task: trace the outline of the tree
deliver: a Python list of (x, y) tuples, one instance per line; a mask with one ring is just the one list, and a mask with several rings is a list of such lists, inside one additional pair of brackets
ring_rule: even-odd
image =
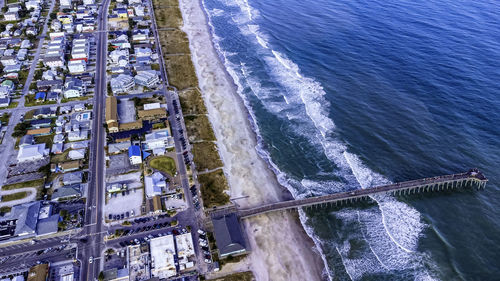
[(104, 273), (105, 272), (101, 271), (98, 276), (98, 279), (99, 281), (103, 281), (105, 277), (104, 274)]
[(25, 135), (27, 131), (30, 126), (28, 123), (22, 122), (23, 123), (19, 123), (14, 127), (14, 131), (12, 134), (13, 137), (21, 137)]
[(53, 12), (50, 14), (50, 18), (51, 20), (55, 20), (57, 17), (57, 13), (55, 12)]

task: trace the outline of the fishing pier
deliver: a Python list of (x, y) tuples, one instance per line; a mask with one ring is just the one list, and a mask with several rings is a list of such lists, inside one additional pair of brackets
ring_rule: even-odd
[(327, 206), (340, 206), (363, 200), (371, 200), (370, 196), (380, 194), (390, 194), (396, 196), (415, 194), (424, 192), (428, 192), (452, 190), (458, 190), (467, 188), (480, 190), (484, 189), (488, 180), (478, 169), (472, 169), (467, 172), (408, 181), (344, 192), (293, 200), (272, 203), (252, 208), (244, 209), (238, 209), (234, 206), (228, 208), (214, 209), (209, 211), (212, 218), (219, 217), (231, 213), (235, 213), (241, 218), (246, 218), (270, 212), (318, 205)]

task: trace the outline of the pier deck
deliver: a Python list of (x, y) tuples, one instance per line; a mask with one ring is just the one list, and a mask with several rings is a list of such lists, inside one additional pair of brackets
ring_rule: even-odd
[(473, 169), (467, 172), (462, 173), (408, 181), (391, 184), (369, 188), (320, 196), (311, 197), (300, 199), (278, 202), (252, 208), (237, 210), (236, 208), (215, 210), (210, 211), (212, 217), (220, 216), (232, 212), (236, 212), (240, 218), (245, 218), (274, 211), (290, 209), (315, 205), (330, 204), (342, 204), (359, 200), (364, 200), (368, 199), (370, 195), (381, 194), (403, 195), (423, 192), (447, 190), (455, 190), (468, 187), (478, 189), (483, 189), (488, 181), (486, 177), (477, 169)]

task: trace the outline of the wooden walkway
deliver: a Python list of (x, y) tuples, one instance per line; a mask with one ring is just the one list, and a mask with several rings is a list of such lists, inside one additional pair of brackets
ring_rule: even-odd
[(403, 182), (346, 192), (332, 194), (288, 201), (284, 201), (247, 209), (236, 210), (236, 208), (216, 209), (210, 211), (211, 217), (217, 217), (229, 213), (236, 212), (240, 218), (245, 218), (265, 213), (276, 211), (316, 205), (333, 204), (340, 205), (361, 200), (369, 199), (369, 195), (382, 194), (402, 195), (413, 194), (423, 192), (449, 190), (456, 190), (464, 188), (475, 188), (479, 190), (484, 188), (488, 180), (478, 169), (473, 169), (467, 172), (409, 181)]

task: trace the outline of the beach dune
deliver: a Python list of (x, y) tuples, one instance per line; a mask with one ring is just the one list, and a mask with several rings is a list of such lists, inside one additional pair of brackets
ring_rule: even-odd
[[(224, 170), (230, 186), (230, 196), (234, 198), (244, 196), (249, 196), (236, 202), (242, 208), (283, 200), (285, 189), (276, 181), (276, 175), (268, 168), (267, 164), (258, 154), (256, 150), (256, 137), (247, 118), (248, 114), (240, 98), (236, 92), (236, 87), (219, 59), (211, 40), (209, 28), (201, 5), (198, 1), (180, 0), (180, 6), (184, 22), (182, 30), (188, 35), (192, 57), (205, 103), (208, 111), (209, 119), (212, 123), (221, 157), (224, 162)], [(324, 266), (312, 240), (308, 237), (298, 219), (296, 213), (282, 212), (277, 212), (244, 220), (244, 228), (248, 237), (251, 252), (246, 262), (258, 280), (324, 280), (323, 274)]]

